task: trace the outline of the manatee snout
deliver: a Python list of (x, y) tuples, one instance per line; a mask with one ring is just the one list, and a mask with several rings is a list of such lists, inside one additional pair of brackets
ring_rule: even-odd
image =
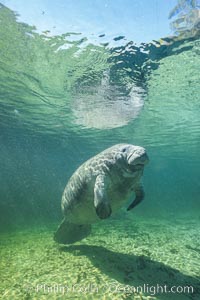
[(146, 165), (149, 161), (149, 159), (145, 149), (143, 148), (139, 151), (135, 152), (129, 157), (128, 162), (131, 165), (139, 165), (137, 164)]
[(134, 164), (141, 164), (146, 165), (149, 161), (148, 155), (145, 153), (147, 152), (144, 153), (140, 156), (134, 160)]

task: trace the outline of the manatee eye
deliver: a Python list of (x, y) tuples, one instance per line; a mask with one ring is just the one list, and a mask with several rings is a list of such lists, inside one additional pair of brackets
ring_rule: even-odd
[(126, 147), (122, 149), (122, 152), (125, 152), (126, 151)]

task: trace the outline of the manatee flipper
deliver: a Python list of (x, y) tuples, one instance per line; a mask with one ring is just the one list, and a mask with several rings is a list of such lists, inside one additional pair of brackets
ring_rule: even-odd
[(66, 219), (64, 219), (58, 228), (55, 234), (54, 235), (54, 239), (57, 243), (66, 244), (74, 243), (75, 242), (81, 240), (86, 237), (91, 233), (91, 226), (90, 224), (86, 224), (82, 225), (69, 223)]
[(105, 176), (101, 174), (96, 178), (94, 189), (94, 204), (96, 211), (96, 213), (100, 219), (104, 219), (108, 218), (111, 214), (112, 212), (110, 204), (107, 198), (106, 191), (106, 187)]
[(133, 208), (137, 205), (144, 199), (145, 194), (143, 188), (143, 186), (142, 185), (138, 185), (135, 189), (134, 191), (135, 191), (136, 196), (134, 200), (129, 206), (127, 209), (127, 211), (131, 210)]

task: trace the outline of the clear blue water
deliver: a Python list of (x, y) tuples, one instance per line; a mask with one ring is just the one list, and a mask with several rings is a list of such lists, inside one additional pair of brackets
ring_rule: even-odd
[[(147, 220), (156, 219), (158, 223), (167, 218), (176, 228), (176, 220), (180, 218), (184, 221), (199, 220), (200, 202), (200, 160), (199, 156), (200, 142), (200, 50), (199, 27), (194, 25), (193, 31), (182, 31), (174, 37), (168, 37), (149, 43), (136, 44), (119, 36), (115, 37), (117, 45), (106, 41), (103, 35), (98, 38), (98, 43), (94, 43), (79, 33), (68, 33), (49, 37), (48, 32), (39, 33), (30, 25), (17, 21), (15, 13), (2, 5), (0, 11), (0, 132), (0, 229), (3, 234), (43, 226), (51, 228), (60, 222), (62, 217), (60, 207), (61, 196), (67, 181), (76, 168), (87, 159), (108, 147), (117, 143), (129, 143), (145, 147), (150, 158), (150, 162), (145, 171), (143, 180), (146, 194), (145, 200), (137, 209), (136, 215)], [(114, 219), (118, 226), (123, 221), (125, 214), (123, 210)], [(186, 299), (177, 297), (169, 299)]]

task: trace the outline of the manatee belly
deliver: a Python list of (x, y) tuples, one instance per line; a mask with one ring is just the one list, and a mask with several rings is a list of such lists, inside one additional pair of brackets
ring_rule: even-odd
[[(72, 199), (71, 202), (73, 202), (73, 208), (65, 209), (65, 217), (67, 221), (76, 224), (90, 224), (95, 223), (102, 220), (97, 216), (94, 204), (94, 187), (92, 186), (86, 190), (82, 191), (76, 199)], [(112, 208), (112, 214), (119, 210), (129, 199), (134, 197), (134, 193), (132, 190), (132, 186), (128, 185), (127, 187), (125, 183), (121, 184), (109, 184), (106, 190), (107, 196)]]

